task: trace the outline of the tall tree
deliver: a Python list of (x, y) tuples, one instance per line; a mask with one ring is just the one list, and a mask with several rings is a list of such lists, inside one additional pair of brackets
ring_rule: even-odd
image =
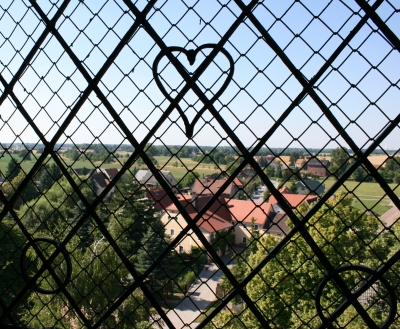
[(342, 147), (334, 148), (331, 152), (331, 164), (329, 168), (329, 171), (338, 178), (346, 171), (350, 164), (350, 157), (348, 153), (346, 148)]
[(152, 226), (157, 219), (152, 202), (145, 199), (145, 192), (134, 180), (132, 175), (127, 173), (116, 185), (116, 191), (114, 195), (107, 206), (110, 213), (108, 220), (109, 230), (126, 256), (135, 258), (136, 251), (141, 246), (141, 241), (149, 226)]
[[(156, 220), (153, 225), (149, 225), (147, 231), (144, 235), (141, 241), (141, 246), (138, 250), (138, 253), (136, 265), (136, 269), (142, 274), (147, 270), (164, 251), (168, 245), (168, 241), (163, 224), (160, 220)], [(170, 271), (171, 266), (173, 266), (172, 253), (171, 253), (159, 263), (156, 266), (151, 273), (150, 282), (151, 287), (156, 291), (158, 290), (168, 281), (169, 277), (173, 272)]]
[(6, 174), (5, 172), (6, 177), (5, 177), (9, 182), (18, 175), (21, 171), (22, 170), (20, 165), (12, 156), (11, 158), (7, 165)]
[[(305, 325), (310, 328), (317, 328), (321, 323), (315, 308), (315, 292), (320, 280), (325, 277), (326, 271), (307, 243), (300, 234), (296, 234), (291, 240), (249, 283), (246, 287), (248, 295), (267, 318), (272, 328), (299, 328)], [(352, 200), (345, 197), (344, 193), (338, 193), (335, 200), (327, 202), (310, 220), (307, 226), (307, 230), (315, 242), (322, 250), (334, 267), (350, 264), (360, 264), (368, 260), (372, 263), (374, 268), (381, 265), (382, 259), (387, 259), (390, 249), (384, 248), (386, 237), (379, 232), (380, 224), (379, 220), (360, 211), (351, 205)], [(245, 263), (240, 265), (240, 278), (251, 272), (268, 253), (281, 240), (273, 235), (266, 235), (260, 239), (256, 250), (245, 255)], [(244, 328), (257, 328), (261, 326), (254, 316), (248, 309), (244, 309), (237, 317), (236, 321), (230, 322), (234, 316), (230, 311), (222, 312), (213, 322), (217, 328), (242, 328), (233, 324), (238, 322), (242, 323)], [(324, 287), (321, 302), (327, 313), (331, 314), (343, 300), (343, 295), (337, 290), (335, 285), (331, 284)], [(334, 327), (359, 328), (367, 327), (350, 306), (334, 323)], [(350, 289), (357, 287), (360, 277), (357, 273), (346, 273), (342, 278)], [(377, 304), (371, 304), (369, 311), (370, 315), (379, 323), (380, 319)], [(302, 205), (300, 209), (303, 214), (311, 208)], [(231, 272), (236, 272), (235, 265)], [(229, 287), (229, 283), (224, 284)]]
[[(19, 197), (13, 206), (17, 209), (19, 209), (21, 205), (26, 203), (32, 200), (38, 196), (38, 189), (36, 185), (33, 181), (29, 181), (28, 183), (22, 191)], [(8, 183), (2, 186), (2, 189), (8, 199), (11, 199), (18, 188), (25, 179), (26, 177), (25, 173), (21, 170), (18, 175), (15, 177)]]

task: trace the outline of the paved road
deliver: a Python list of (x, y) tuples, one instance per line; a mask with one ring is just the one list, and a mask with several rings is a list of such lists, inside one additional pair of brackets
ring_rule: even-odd
[[(252, 194), (251, 199), (256, 202), (262, 202), (263, 200), (263, 196), (266, 189), (266, 186), (264, 185), (262, 185)], [(279, 182), (275, 181), (271, 181), (274, 185), (277, 189), (277, 187), (279, 184)]]
[[(208, 269), (203, 269), (199, 275), (199, 277), (189, 289), (188, 296), (182, 299), (174, 308), (167, 312), (168, 317), (176, 328), (196, 328), (198, 324), (193, 322), (201, 313), (201, 311), (205, 311), (208, 305), (216, 299), (215, 293), (217, 284), (221, 279), (223, 273), (215, 264), (211, 264)], [(230, 267), (232, 264), (231, 259), (231, 255), (221, 257), (226, 265), (228, 262)], [(168, 328), (165, 324), (164, 328)]]

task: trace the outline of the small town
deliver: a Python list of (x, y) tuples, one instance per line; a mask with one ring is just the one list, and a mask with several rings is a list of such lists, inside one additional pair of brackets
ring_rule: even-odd
[[(157, 167), (158, 180), (142, 159), (137, 159), (128, 171), (119, 177), (121, 159), (127, 162), (131, 153), (122, 150), (111, 162), (101, 158), (106, 152), (88, 148), (82, 144), (82, 148), (59, 148), (58, 153), (68, 174), (88, 200), (102, 199), (95, 212), (112, 235), (126, 257), (135, 263), (138, 273), (145, 273), (152, 268), (147, 284), (164, 304), (170, 320), (178, 327), (190, 322), (193, 329), (201, 319), (201, 315), (214, 307), (216, 301), (231, 290), (221, 270), (205, 247), (212, 246), (216, 253), (233, 272), (237, 271), (263, 237), (270, 236), (274, 245), (287, 236), (294, 225), (287, 213), (292, 212), (299, 218), (325, 195), (327, 184), (335, 183), (337, 170), (344, 170), (351, 164), (352, 158), (345, 149), (333, 149), (323, 157), (303, 156), (297, 151), (288, 151), (286, 156), (258, 155), (253, 158), (257, 168), (247, 165), (238, 171), (240, 158), (230, 155), (228, 149), (214, 148), (213, 153), (205, 152), (196, 153), (180, 148), (193, 158), (171, 158), (168, 163), (161, 164), (165, 156), (162, 148), (154, 146), (147, 152), (149, 158)], [(65, 227), (62, 234), (66, 234), (70, 225), (77, 223), (84, 212), (85, 206), (71, 193), (72, 187), (59, 167), (50, 157), (49, 162), (25, 188), (19, 200), (15, 204), (16, 211), (33, 236), (41, 236), (50, 230), (55, 233), (53, 237), (59, 239), (57, 227)], [(8, 147), (3, 154), (5, 172), (1, 188), (5, 195), (12, 195), (25, 176), (24, 166), (32, 165), (43, 150), (27, 150), (20, 147)], [(373, 209), (363, 209), (356, 205), (362, 196), (342, 192), (329, 198), (328, 203), (352, 205), (353, 211), (371, 219), (379, 219), (384, 226), (390, 227), (400, 215), (396, 208), (386, 203), (382, 195), (369, 195), (368, 199), (377, 200)], [(95, 221), (88, 217), (78, 233), (79, 239), (75, 244), (81, 256), (106, 252), (108, 243)], [(378, 163), (374, 167), (383, 173), (390, 183), (398, 183), (399, 158), (377, 155), (372, 158)], [(349, 183), (376, 189), (377, 184), (367, 177), (369, 173), (365, 170), (360, 173), (354, 172)], [(108, 284), (128, 287), (136, 279), (128, 273), (113, 279)], [(175, 245), (172, 252), (154, 268), (153, 264), (171, 242)], [(228, 304), (232, 312), (238, 312), (242, 301)], [(268, 178), (267, 184), (259, 177), (260, 169)], [(194, 163), (193, 169), (186, 166), (188, 159)], [(268, 184), (276, 189), (275, 193), (270, 192)], [(107, 162), (107, 168), (95, 164)], [(153, 247), (148, 250), (139, 245), (149, 245)], [(216, 165), (210, 173), (210, 163)], [(120, 179), (116, 184), (112, 183), (115, 178)], [(148, 304), (146, 312), (151, 312)], [(206, 173), (198, 174), (205, 169)]]

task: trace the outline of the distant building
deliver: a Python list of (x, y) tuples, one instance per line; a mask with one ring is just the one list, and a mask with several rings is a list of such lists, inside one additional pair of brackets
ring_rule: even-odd
[(320, 195), (324, 193), (325, 191), (325, 185), (322, 183), (316, 180), (305, 179), (301, 179), (295, 186), (296, 186), (296, 191), (298, 194), (309, 195), (307, 194), (316, 195)]
[[(141, 184), (146, 186), (148, 188), (160, 187), (161, 185), (154, 176), (153, 173), (149, 170), (138, 170), (138, 171), (135, 176), (136, 180)], [(159, 171), (161, 175), (168, 184), (173, 190), (176, 194), (177, 193), (177, 189), (178, 183), (170, 171), (160, 170), (162, 171)]]
[[(290, 208), (294, 209), (298, 207), (299, 205), (303, 203), (307, 205), (318, 200), (319, 197), (315, 195), (306, 195), (290, 193), (282, 193), (282, 195), (287, 204)], [(272, 194), (269, 199), (269, 203), (271, 203), (273, 207), (274, 212), (279, 213), (285, 213), (284, 208), (276, 199)]]
[[(115, 177), (118, 173), (120, 169), (114, 168), (95, 168), (97, 169), (91, 168), (92, 169), (84, 168), (76, 168), (72, 170), (79, 176), (84, 176), (92, 180), (92, 187), (96, 196), (100, 195), (109, 184)], [(114, 193), (114, 188), (113, 186), (104, 198), (107, 199)]]
[[(194, 183), (191, 188), (191, 193), (199, 195), (212, 195), (216, 194), (226, 182), (228, 178), (218, 179), (203, 178), (201, 179), (196, 179)], [(240, 195), (243, 195), (243, 183), (237, 178), (235, 178), (232, 183), (229, 184), (223, 192), (221, 196), (229, 198), (239, 198)]]
[(328, 160), (321, 160), (314, 158), (313, 158), (308, 161), (307, 166), (307, 173), (315, 175), (321, 177), (325, 177), (329, 175), (329, 173), (328, 169), (330, 165), (330, 161)]

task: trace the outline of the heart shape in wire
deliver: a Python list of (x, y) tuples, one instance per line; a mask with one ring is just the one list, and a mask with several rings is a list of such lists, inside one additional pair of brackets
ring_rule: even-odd
[[(226, 89), (232, 79), (234, 71), (234, 62), (231, 56), (224, 48), (220, 48), (215, 44), (205, 44), (194, 50), (187, 50), (181, 47), (168, 47), (164, 50), (161, 50), (155, 59), (153, 65), (153, 77), (158, 87), (163, 94), (171, 103), (175, 103), (175, 107), (178, 111), (184, 123), (187, 137), (192, 138), (195, 125), (205, 111), (213, 106), (212, 104), (217, 100)], [(204, 93), (198, 86), (196, 82), (212, 62), (213, 58), (207, 63), (207, 58), (211, 56), (215, 49), (226, 57), (229, 63), (229, 71), (224, 82), (220, 88), (197, 113), (190, 124), (186, 115), (178, 103), (191, 88), (195, 94), (199, 92), (203, 94), (202, 98), (205, 97)], [(175, 68), (186, 82), (186, 83), (176, 98), (171, 97), (162, 83), (160, 79), (160, 74), (158, 71), (158, 65), (163, 57), (169, 58)], [(210, 54), (206, 55), (203, 63), (199, 65), (199, 66), (192, 75), (189, 74), (178, 58), (172, 55), (172, 52), (179, 52), (185, 55), (190, 65), (194, 64), (198, 53), (207, 48), (212, 50)]]

